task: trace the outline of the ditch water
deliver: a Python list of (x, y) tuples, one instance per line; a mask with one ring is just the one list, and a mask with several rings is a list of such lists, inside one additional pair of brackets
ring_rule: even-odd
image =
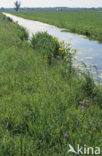
[[(58, 38), (59, 41), (64, 40), (66, 41), (64, 42), (71, 42), (71, 47), (73, 48), (77, 48), (76, 57), (79, 63), (77, 64), (76, 62), (76, 65), (80, 66), (79, 69), (81, 66), (81, 62), (84, 62), (87, 66), (88, 69), (91, 69), (91, 71), (95, 77), (96, 78), (99, 80), (101, 80), (102, 78), (102, 43), (100, 43), (97, 41), (89, 40), (87, 37), (80, 35), (68, 32), (64, 32), (63, 30), (65, 29), (61, 29), (57, 27), (44, 23), (36, 21), (26, 19), (19, 17), (6, 13), (4, 13), (6, 16), (11, 18), (14, 22), (18, 22), (18, 24), (26, 28), (29, 33), (30, 37), (34, 34), (38, 32), (42, 32), (46, 31), (53, 36)], [(96, 69), (97, 67), (97, 71)]]

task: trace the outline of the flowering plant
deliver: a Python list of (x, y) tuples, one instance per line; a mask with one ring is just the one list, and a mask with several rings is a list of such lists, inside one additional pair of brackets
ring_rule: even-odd
[(73, 58), (75, 55), (77, 49), (71, 49), (71, 43), (69, 42), (70, 43), (65, 43), (63, 39), (61, 42), (60, 40), (60, 47), (59, 48), (60, 54), (63, 60), (64, 59), (67, 63), (68, 67), (68, 71), (71, 75), (72, 71), (72, 64)]

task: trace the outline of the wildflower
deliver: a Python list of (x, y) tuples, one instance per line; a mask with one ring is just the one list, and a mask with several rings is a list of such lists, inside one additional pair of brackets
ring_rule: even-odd
[(73, 55), (75, 55), (75, 52), (70, 53)]
[(82, 106), (82, 111), (85, 111), (86, 107), (85, 109), (85, 106)]
[(83, 105), (86, 105), (88, 102), (88, 100), (84, 98), (82, 101), (79, 102)]
[(77, 49), (75, 48), (71, 50), (74, 51), (76, 52)]
[(65, 53), (67, 53), (67, 50), (65, 48)]
[(60, 44), (63, 44), (64, 42), (64, 40), (60, 41)]
[(68, 46), (72, 45), (70, 44), (72, 43), (67, 43)]
[(63, 48), (59, 48), (60, 51), (63, 51)]
[(85, 103), (84, 98), (81, 102), (80, 100), (80, 104), (84, 105)]
[(54, 38), (55, 41), (58, 41), (58, 38)]
[(69, 136), (67, 131), (65, 134), (65, 137), (68, 137)]
[(82, 104), (82, 101), (78, 102), (81, 104)]
[(87, 105), (88, 101), (88, 100), (86, 100), (85, 102)]

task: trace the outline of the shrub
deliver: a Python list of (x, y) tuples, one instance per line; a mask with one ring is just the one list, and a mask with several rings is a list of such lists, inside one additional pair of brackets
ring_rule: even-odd
[(8, 22), (13, 22), (13, 20), (9, 17), (7, 17)]
[(28, 34), (28, 33), (25, 28), (22, 27), (18, 25), (19, 29), (18, 27), (18, 35), (22, 41), (24, 40), (28, 40), (29, 35)]
[(51, 64), (53, 56), (55, 59), (59, 54), (59, 49), (60, 45), (57, 39), (53, 37), (46, 32), (38, 32), (37, 34), (33, 35), (31, 42), (32, 46), (34, 49), (36, 48), (40, 50), (41, 53), (42, 51), (42, 55), (45, 57), (47, 57), (49, 64)]

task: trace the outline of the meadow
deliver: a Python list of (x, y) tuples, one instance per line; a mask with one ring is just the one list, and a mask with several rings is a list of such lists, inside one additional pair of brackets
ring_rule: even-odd
[(68, 31), (75, 33), (82, 34), (90, 38), (90, 39), (94, 39), (102, 42), (102, 11), (92, 10), (75, 10), (69, 11), (71, 10), (65, 11), (61, 10), (57, 11), (53, 10), (35, 10), (33, 11), (28, 11), (10, 12), (11, 13), (15, 15), (20, 16), (22, 16), (21, 17), (33, 20), (35, 20), (43, 22), (57, 26), (61, 28), (65, 28), (67, 32)]
[(67, 154), (69, 144), (76, 148), (78, 143), (82, 146), (86, 145), (92, 147), (98, 147), (102, 148), (102, 88), (100, 84), (95, 84), (94, 80), (88, 71), (84, 73), (75, 68), (72, 61), (74, 56), (75, 49), (71, 51), (71, 46), (69, 42), (66, 46), (63, 41), (59, 43), (57, 39), (51, 36), (46, 33), (39, 33), (33, 36), (32, 40), (29, 40), (27, 31), (17, 24), (12, 22), (11, 18), (6, 18), (4, 15), (0, 14), (0, 156), (68, 156), (66, 155), (73, 156), (73, 154)]

